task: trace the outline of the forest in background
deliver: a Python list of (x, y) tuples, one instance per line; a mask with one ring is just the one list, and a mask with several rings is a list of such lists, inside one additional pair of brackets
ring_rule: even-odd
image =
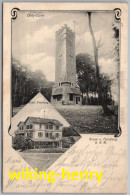
[(12, 61), (12, 106), (14, 107), (18, 107), (22, 105), (26, 104), (40, 91), (45, 97), (48, 101), (50, 101), (51, 95), (52, 86), (54, 85), (54, 82), (48, 82), (43, 72), (39, 71), (40, 70), (35, 71), (35, 72), (30, 69), (29, 66), (22, 64), (18, 61), (14, 59)]
[[(52, 87), (54, 84), (54, 82), (49, 82), (46, 78), (43, 72), (39, 71), (41, 70), (32, 71), (30, 67), (26, 65), (22, 64), (18, 61), (14, 59), (12, 61), (12, 106), (14, 107), (18, 107), (26, 104), (40, 91), (49, 102), (51, 99), (51, 95)], [(76, 66), (77, 80), (77, 84), (79, 85), (82, 95), (82, 102), (84, 106), (86, 104), (91, 105), (97, 105), (101, 104), (97, 96), (97, 85), (96, 78), (94, 61), (92, 57), (89, 54), (85, 53), (81, 53), (76, 56)], [(112, 104), (111, 87), (112, 81), (108, 76), (104, 74), (100, 74), (102, 93), (107, 104)]]
[[(40, 91), (45, 97), (49, 102), (51, 99), (51, 95), (52, 87), (54, 84), (54, 82), (49, 82), (46, 78), (44, 74), (44, 73), (39, 70), (33, 71), (31, 69), (28, 65), (23, 64), (19, 61), (18, 60), (13, 58), (12, 61), (12, 106), (14, 107), (18, 107), (22, 105), (26, 104)], [(81, 53), (76, 56), (76, 64), (77, 84), (79, 85), (82, 95), (82, 104), (85, 105), (101, 105), (100, 98), (98, 98), (99, 93), (97, 92), (99, 91), (97, 83), (97, 77), (96, 72), (95, 59), (90, 55), (86, 53)], [(104, 74), (100, 73), (99, 76), (98, 81), (100, 81), (100, 90), (103, 98), (106, 104), (111, 105), (114, 103), (111, 91), (111, 87), (112, 85), (115, 81), (110, 78), (111, 77), (106, 74)], [(116, 45), (114, 49), (114, 55), (116, 56), (115, 61), (117, 62), (117, 66), (119, 66), (119, 30), (113, 23), (112, 27), (114, 34), (113, 38), (114, 37), (116, 41)], [(119, 83), (119, 71), (117, 71), (117, 74), (115, 79), (117, 84), (116, 85), (120, 84)]]

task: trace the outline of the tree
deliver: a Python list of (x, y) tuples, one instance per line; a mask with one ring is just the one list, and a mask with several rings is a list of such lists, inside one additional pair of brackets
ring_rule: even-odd
[(78, 84), (79, 84), (82, 95), (82, 100), (83, 98), (83, 94), (86, 94), (87, 96), (87, 103), (89, 100), (89, 92), (95, 92), (96, 90), (95, 74), (95, 70), (94, 61), (90, 55), (86, 53), (81, 53), (76, 56), (76, 71), (78, 79)]
[[(112, 104), (111, 89), (112, 82), (113, 82), (110, 78), (110, 77), (104, 74), (102, 74), (104, 75), (100, 74), (100, 79), (101, 87), (101, 91), (104, 101), (105, 99), (106, 104)], [(100, 105), (101, 103), (99, 99)]]
[(98, 60), (98, 50), (101, 45), (100, 46), (100, 40), (98, 45), (96, 45), (96, 42), (94, 34), (91, 23), (91, 12), (88, 12), (89, 26), (90, 33), (92, 37), (94, 52), (95, 63), (96, 71), (97, 87), (98, 92), (98, 96), (100, 100), (100, 102), (104, 112), (103, 114), (106, 115), (111, 115), (112, 113), (112, 111), (108, 108), (107, 103), (106, 103), (104, 98), (103, 97), (101, 89), (101, 83), (100, 76), (100, 72)]
[[(119, 82), (119, 59), (120, 61), (119, 56), (119, 28), (115, 25), (113, 23), (112, 28), (114, 32), (114, 37), (116, 40), (116, 44), (114, 50), (115, 48), (115, 56), (116, 58), (115, 59), (117, 63), (118, 67), (117, 78)], [(118, 82), (118, 84), (119, 84), (119, 83)]]
[(85, 53), (81, 53), (76, 56), (76, 70), (79, 82), (81, 92), (87, 94), (87, 98), (88, 96), (88, 92), (92, 92), (96, 91), (93, 89), (96, 88), (95, 75), (95, 71), (94, 62), (92, 58), (89, 54)]
[(40, 90), (44, 96), (50, 101), (51, 97), (51, 90), (53, 83), (48, 81), (47, 80), (43, 72), (37, 70), (34, 72), (26, 65), (21, 64), (18, 60), (12, 59), (12, 103), (13, 107), (17, 107), (21, 105), (27, 104)]
[[(96, 73), (95, 64), (94, 60), (89, 54), (85, 53), (81, 53), (76, 56), (76, 69), (77, 73), (78, 81), (82, 94), (86, 94), (87, 95), (87, 99), (90, 104), (99, 104), (100, 102), (97, 98), (93, 99), (92, 98), (89, 97), (89, 93), (95, 93), (95, 95), (97, 94), (97, 90)], [(111, 83), (111, 79), (108, 76), (104, 74), (100, 74), (101, 88), (102, 93), (106, 101), (109, 102), (110, 104), (110, 97), (108, 101), (108, 92), (110, 95), (111, 91), (110, 87)], [(94, 101), (92, 103), (91, 99)]]
[(50, 103), (51, 100), (52, 86), (55, 84), (53, 83), (55, 82), (47, 82), (46, 85), (42, 86), (41, 91), (41, 92)]

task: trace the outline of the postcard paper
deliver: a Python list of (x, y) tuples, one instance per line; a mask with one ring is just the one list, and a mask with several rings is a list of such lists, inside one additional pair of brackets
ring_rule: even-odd
[(2, 178), (3, 188), (3, 192), (8, 193), (127, 193), (127, 26), (128, 8), (127, 3), (71, 3), (19, 2), (3, 2), (3, 128), (2, 132), (3, 156), (2, 168), (3, 174)]

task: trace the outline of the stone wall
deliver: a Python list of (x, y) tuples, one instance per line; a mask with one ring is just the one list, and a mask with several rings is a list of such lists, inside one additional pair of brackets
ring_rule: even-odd
[(69, 27), (65, 26), (63, 28), (56, 33), (56, 48), (55, 63), (56, 67), (55, 68), (55, 85), (58, 86), (59, 86), (59, 83), (65, 82), (69, 82), (73, 83), (73, 86), (76, 86), (76, 67), (75, 50), (75, 36), (74, 34)]

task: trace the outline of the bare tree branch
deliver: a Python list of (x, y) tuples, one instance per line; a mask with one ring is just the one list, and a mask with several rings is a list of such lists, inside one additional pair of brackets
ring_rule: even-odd
[(104, 112), (104, 115), (110, 115), (112, 114), (105, 101), (102, 94), (101, 89), (100, 74), (100, 72), (98, 60), (98, 49), (100, 45), (101, 47), (101, 37), (99, 40), (98, 45), (97, 47), (96, 42), (94, 34), (91, 23), (91, 12), (88, 12), (89, 28), (93, 43), (94, 54), (95, 60), (96, 71), (97, 85), (98, 95)]

